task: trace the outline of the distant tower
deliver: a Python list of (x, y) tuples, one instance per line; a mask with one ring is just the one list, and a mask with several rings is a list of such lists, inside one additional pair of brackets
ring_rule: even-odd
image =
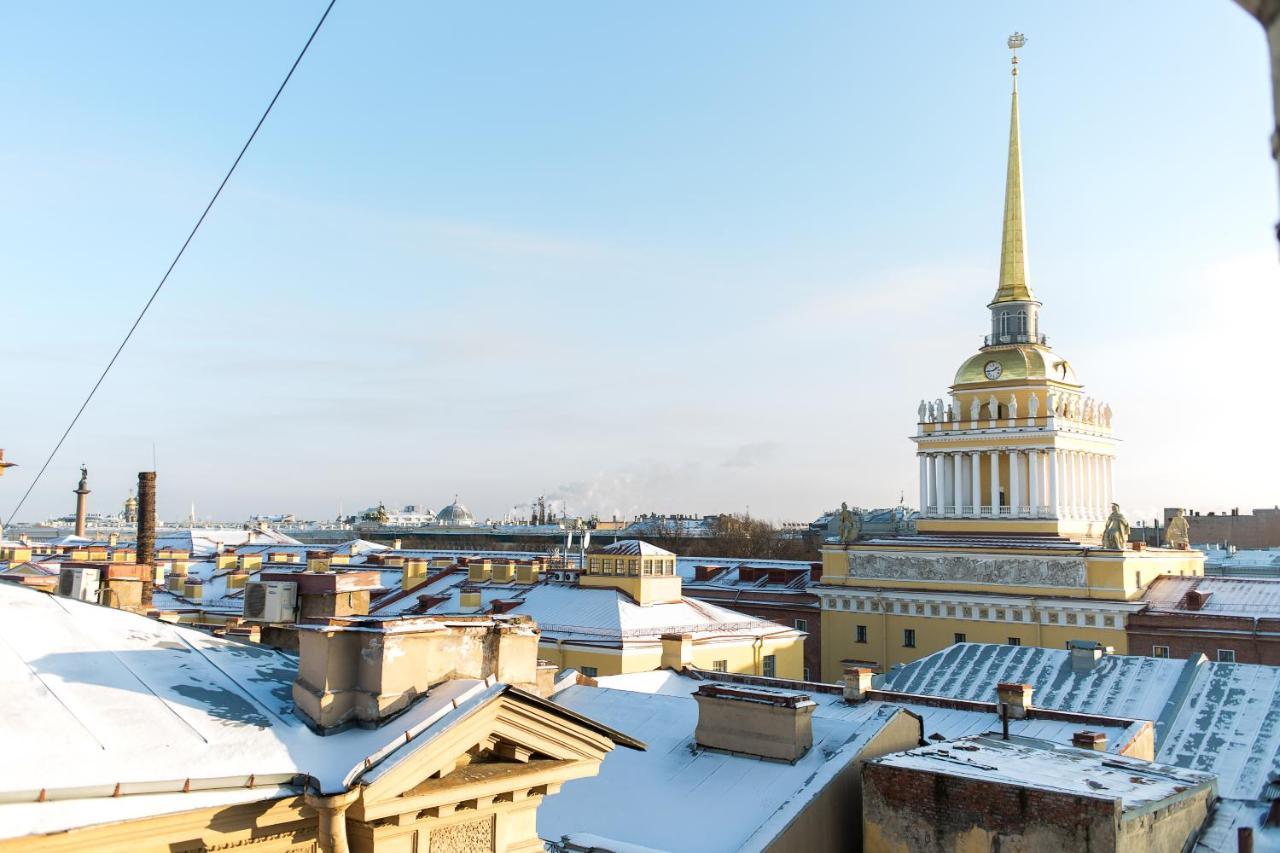
[(134, 491), (131, 487), (128, 497), (124, 503), (124, 522), (127, 524), (136, 524), (138, 519), (138, 502), (134, 495)]
[(82, 464), (81, 469), (81, 476), (78, 486), (73, 492), (76, 496), (75, 531), (76, 537), (84, 537), (86, 532), (86, 511), (87, 497), (90, 493), (87, 483), (87, 468)]

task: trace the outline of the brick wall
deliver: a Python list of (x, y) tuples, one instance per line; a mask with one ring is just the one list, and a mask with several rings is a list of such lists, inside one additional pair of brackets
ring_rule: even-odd
[(1166, 611), (1149, 611), (1131, 615), (1126, 626), (1129, 653), (1140, 655), (1152, 655), (1155, 645), (1168, 646), (1171, 658), (1185, 658), (1202, 653), (1210, 660), (1218, 660), (1218, 650), (1229, 650), (1235, 653), (1235, 662), (1280, 665), (1280, 623), (1280, 619)]
[[(1187, 515), (1191, 543), (1224, 543), (1247, 549), (1275, 547), (1280, 547), (1280, 509), (1254, 509), (1252, 514)], [(1173, 510), (1165, 510), (1166, 521), (1171, 515)]]

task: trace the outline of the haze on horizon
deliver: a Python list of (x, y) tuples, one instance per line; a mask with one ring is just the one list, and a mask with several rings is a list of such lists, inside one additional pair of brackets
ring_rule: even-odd
[[(980, 345), (997, 271), (1008, 128), (1008, 32), (1026, 32), (1020, 86), (1030, 268), (1049, 341), (1116, 415), (1118, 498), (1132, 520), (1176, 504), (1214, 511), (1280, 503), (1279, 467), (1252, 438), (1280, 421), (1280, 397), (1269, 382), (1280, 303), (1272, 226), (1277, 217), (1266, 48), (1258, 24), (1229, 2), (1152, 9), (1093, 1), (1067, 7), (859, 7), (831, 1), (794, 9), (760, 4), (423, 8), (413, 3), (340, 4), (192, 248), (18, 520), (69, 512), (80, 463), (91, 468), (90, 511), (116, 512), (138, 472), (158, 459), (160, 516), (239, 520), (254, 512), (328, 518), (378, 503), (444, 506), (457, 494), (478, 516), (498, 516), (542, 493), (577, 513), (736, 512), (806, 521), (843, 500), (870, 507), (917, 500), (912, 432), (919, 399), (944, 395), (958, 365)], [(163, 270), (324, 5), (244, 1), (203, 7), (80, 3), (10, 7), (0, 65), (10, 120), (0, 151), (7, 202), (0, 211), (6, 333), (0, 341), (12, 414), (0, 439), (15, 467), (0, 482), (0, 515), (6, 518)]]

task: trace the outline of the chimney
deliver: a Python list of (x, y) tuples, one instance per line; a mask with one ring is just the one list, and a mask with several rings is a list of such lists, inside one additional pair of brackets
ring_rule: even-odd
[(482, 595), (480, 590), (476, 589), (469, 589), (464, 587), (459, 594), (459, 608), (462, 613), (474, 613), (479, 611), (482, 605)]
[(1253, 828), (1248, 826), (1240, 826), (1237, 830), (1237, 849), (1238, 853), (1253, 853), (1254, 847)]
[(393, 540), (392, 547), (393, 550), (400, 550), (402, 547), (402, 539), (398, 538)]
[[(537, 691), (537, 659), (539, 631), (528, 617), (509, 616), (499, 621), (487, 619), (440, 621), (425, 616), (394, 620), (386, 625), (374, 620), (334, 620), (328, 624), (300, 624), (298, 675), (291, 689), (297, 714), (313, 728), (325, 732), (340, 730), (354, 723), (371, 729), (396, 716), (440, 683), (456, 678), (481, 679), (494, 676), (497, 680), (530, 691)], [(318, 581), (325, 576), (303, 574), (294, 577)]]
[(86, 511), (87, 495), (91, 493), (87, 486), (87, 468), (81, 466), (81, 477), (78, 485), (74, 492), (76, 496), (75, 527), (75, 535), (83, 538), (86, 534)]
[(816, 705), (806, 693), (756, 687), (721, 684), (704, 684), (693, 694), (698, 706), (698, 719), (694, 740), (698, 747), (793, 763), (807, 753), (813, 744), (812, 717)]
[(330, 552), (321, 550), (309, 550), (307, 553), (307, 572), (320, 573), (329, 572), (331, 565), (331, 556)]
[(693, 664), (693, 646), (692, 633), (669, 633), (661, 635), (661, 658), (660, 667), (680, 671)]
[(1113, 654), (1114, 650), (1110, 647), (1105, 647), (1096, 641), (1072, 640), (1067, 643), (1071, 653), (1071, 663), (1074, 672), (1085, 672), (1093, 670), (1104, 655)]
[(427, 579), (428, 569), (428, 559), (420, 557), (410, 557), (405, 559), (404, 566), (402, 572), (401, 587), (405, 590), (410, 590), (422, 584)]
[(854, 703), (863, 701), (872, 687), (873, 669), (851, 665), (845, 665), (843, 676), (843, 695), (846, 702)]
[[(156, 471), (145, 471), (138, 474), (138, 510), (136, 556), (137, 565), (151, 567), (155, 563), (156, 483)], [(144, 579), (142, 594), (142, 606), (150, 606), (153, 600), (151, 583)]]
[(1072, 739), (1072, 743), (1076, 748), (1101, 752), (1106, 752), (1107, 748), (1107, 738), (1105, 733), (1093, 731), (1084, 730), (1073, 733)]
[(1032, 707), (1032, 700), (1033, 688), (1030, 684), (1001, 682), (997, 684), (997, 693), (998, 703), (1007, 707), (1007, 711), (1009, 719), (1024, 719)]
[(472, 560), (467, 564), (468, 572), (468, 580), (475, 583), (487, 581), (491, 578), (492, 565), (490, 560)]
[(1206, 592), (1196, 589), (1192, 589), (1187, 592), (1184, 599), (1184, 605), (1187, 610), (1194, 611), (1201, 611), (1212, 595), (1212, 591)]
[(119, 538), (119, 534), (116, 532), (111, 532), (108, 537), (108, 545), (113, 548), (118, 547)]

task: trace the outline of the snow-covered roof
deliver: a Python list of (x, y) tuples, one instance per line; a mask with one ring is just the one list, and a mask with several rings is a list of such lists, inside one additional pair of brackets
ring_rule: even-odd
[[(1001, 718), (995, 711), (976, 710), (956, 704), (913, 702), (907, 697), (890, 702), (874, 700), (851, 704), (844, 701), (842, 692), (819, 689), (826, 686), (791, 682), (789, 688), (806, 692), (816, 704), (815, 718), (838, 719), (856, 723), (875, 713), (880, 706), (889, 705), (907, 710), (921, 718), (925, 738), (933, 740), (949, 740), (1001, 730)], [(1074, 734), (1085, 728), (1107, 735), (1107, 751), (1115, 753), (1127, 747), (1146, 721), (1119, 722), (1115, 725), (1107, 725), (1096, 719), (1089, 720), (1087, 726), (1083, 721), (1034, 715), (1030, 718), (1009, 720), (1010, 732), (1015, 735), (1037, 738), (1070, 746)], [(665, 670), (599, 677), (595, 680), (600, 687), (658, 695), (689, 696), (708, 681)], [(719, 678), (715, 673), (705, 673), (705, 678), (713, 681)]]
[(1070, 651), (982, 644), (959, 644), (893, 670), (877, 680), (877, 687), (907, 693), (991, 701), (998, 681), (1032, 684), (1034, 706), (1156, 722), (1157, 760), (1173, 765), (1218, 774), (1221, 797), (1252, 800), (1261, 797), (1271, 775), (1280, 773), (1280, 668), (1262, 665), (1217, 663), (1199, 656), (1186, 660), (1160, 659), (1137, 656), (1105, 655), (1091, 668), (1074, 669)]
[(596, 777), (567, 783), (556, 797), (546, 798), (537, 810), (538, 835), (549, 840), (580, 832), (676, 853), (763, 850), (858, 754), (898, 709), (889, 708), (858, 722), (814, 717), (813, 748), (793, 764), (696, 748), (693, 739), (698, 717), (697, 703), (690, 697), (647, 694), (576, 685), (553, 696), (554, 702), (645, 741), (647, 751), (615, 750), (606, 757)]
[[(495, 601), (517, 602), (509, 612), (532, 616), (547, 639), (607, 641), (638, 640), (656, 640), (664, 633), (679, 632), (702, 636), (737, 634), (752, 636), (794, 633), (794, 629), (705, 602), (687, 598), (674, 602), (639, 605), (626, 595), (614, 589), (581, 587), (542, 582), (531, 584), (470, 583), (465, 572), (461, 571), (415, 589), (411, 594), (374, 610), (377, 615), (393, 615), (412, 611), (439, 615), (465, 612), (460, 601), (463, 586), (481, 593), (481, 612), (488, 610)], [(442, 596), (446, 599), (424, 611), (418, 609), (420, 595)]]
[(887, 755), (869, 760), (869, 764), (922, 771), (934, 774), (1033, 788), (1093, 799), (1119, 800), (1124, 810), (1141, 809), (1183, 795), (1190, 789), (1201, 789), (1213, 784), (1214, 775), (1128, 757), (1102, 754), (1094, 751), (1062, 746), (1033, 738), (976, 736)]
[(1191, 611), (1184, 603), (1185, 594), (1193, 589), (1209, 596), (1195, 612), (1214, 615), (1275, 618), (1280, 617), (1280, 578), (1256, 577), (1221, 577), (1217, 576), (1197, 577), (1162, 576), (1150, 585), (1142, 597), (1153, 609)]
[(635, 556), (674, 557), (673, 553), (645, 541), (634, 539), (629, 539), (616, 542), (602, 548), (599, 553), (611, 555)]
[(1073, 669), (1071, 654), (1065, 650), (991, 644), (961, 643), (893, 669), (875, 681), (878, 687), (896, 692), (995, 702), (998, 682), (1027, 683), (1034, 687), (1033, 702), (1038, 706), (1081, 713), (1160, 721), (1170, 693), (1187, 666), (1188, 661), (1135, 656), (1105, 655), (1091, 668)]
[[(193, 793), (232, 789), (252, 800), (280, 796), (276, 787), (308, 774), (326, 791), (340, 790), (365, 767), (365, 759), (405, 741), (405, 732), (421, 725), (447, 725), (459, 705), (492, 685), (476, 679), (453, 680), (435, 688), (397, 720), (396, 725), (379, 729), (353, 729), (322, 738), (292, 714), (291, 685), (296, 673), (296, 659), (269, 649), (222, 639), (146, 617), (0, 583), (0, 683), (4, 684), (5, 715), (0, 716), (0, 743), (4, 743), (5, 761), (0, 765), (0, 838), (45, 832), (116, 818), (118, 810), (96, 808), (119, 784), (123, 800), (152, 814), (196, 808), (205, 803), (177, 795), (187, 781)], [(144, 784), (158, 797), (145, 807), (131, 797)], [(262, 787), (243, 795), (251, 777)]]

